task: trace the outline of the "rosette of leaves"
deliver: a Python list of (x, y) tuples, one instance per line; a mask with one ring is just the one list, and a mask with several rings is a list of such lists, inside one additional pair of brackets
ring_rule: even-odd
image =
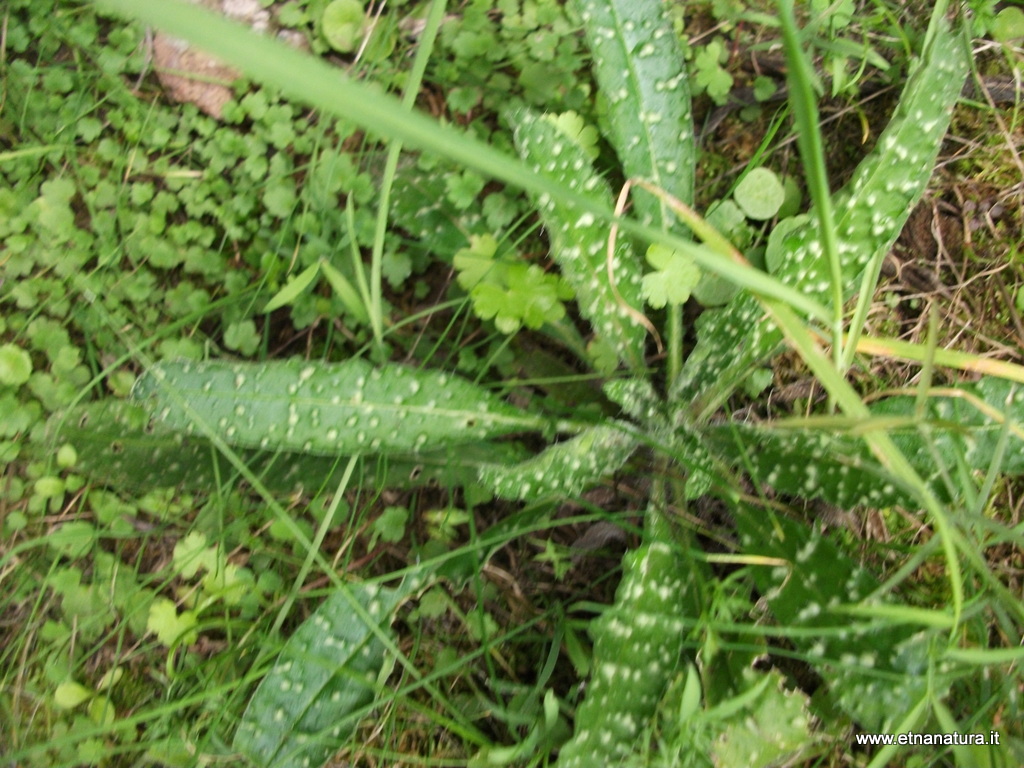
[[(579, 314), (621, 375), (604, 388), (624, 416), (597, 423), (560, 420), (512, 406), (481, 385), (442, 373), (392, 364), (372, 366), (365, 362), (159, 363), (146, 372), (133, 391), (138, 404), (166, 430), (187, 439), (209, 439), (247, 449), (318, 455), (418, 455), (444, 446), (458, 450), (528, 431), (559, 439), (526, 462), (493, 462), (479, 469), (479, 479), (503, 497), (529, 499), (576, 493), (601, 481), (643, 447), (656, 446), (661, 468), (691, 477), (683, 488), (670, 487), (661, 474), (652, 485), (640, 547), (627, 555), (615, 605), (594, 623), (594, 678), (576, 714), (575, 737), (563, 748), (560, 765), (608, 763), (629, 758), (684, 661), (685, 626), (700, 613), (704, 566), (690, 557), (665, 505), (707, 488), (714, 462), (733, 463), (736, 455), (754, 455), (753, 473), (781, 494), (810, 497), (828, 494), (849, 502), (883, 470), (853, 443), (837, 443), (843, 461), (820, 468), (828, 449), (811, 436), (787, 441), (769, 431), (708, 424), (715, 406), (780, 347), (782, 336), (755, 298), (745, 291), (697, 325), (698, 346), (679, 373), (670, 370), (668, 393), (660, 394), (647, 367), (645, 299), (677, 309), (685, 295), (675, 283), (694, 275), (671, 254), (655, 251), (650, 261), (669, 287), (644, 278), (641, 260), (625, 236), (610, 244), (608, 226), (593, 211), (612, 208), (611, 188), (592, 163), (593, 144), (575, 122), (520, 110), (510, 115), (516, 148), (531, 173), (570, 194), (537, 193), (532, 197), (551, 242), (551, 256), (576, 299)], [(662, 4), (654, 0), (581, 0), (577, 6), (593, 53), (597, 80), (608, 102), (611, 143), (626, 175), (669, 193), (639, 195), (635, 206), (643, 221), (668, 231), (677, 225), (671, 197), (691, 206), (694, 150), (684, 57)], [(927, 182), (966, 66), (954, 35), (939, 22), (910, 79), (891, 124), (845, 190), (835, 195), (844, 293), (850, 294), (872, 255), (889, 247)], [(827, 296), (830, 286), (817, 220), (806, 216), (779, 228), (769, 245), (780, 282), (812, 297)], [(881, 645), (873, 662), (891, 675), (879, 675), (870, 692), (899, 707), (908, 700), (899, 689), (922, 648), (903, 636)], [(806, 526), (796, 524), (794, 535), (777, 537), (767, 555), (799, 565), (813, 555)], [(841, 593), (822, 587), (813, 599), (823, 613), (864, 596), (850, 559), (829, 551), (830, 562), (841, 562), (857, 586)], [(779, 621), (797, 623), (814, 618), (793, 609), (806, 595), (776, 599)], [(855, 658), (864, 637), (827, 647), (821, 658)], [(316, 727), (352, 713), (315, 698)], [(849, 698), (837, 697), (837, 704), (855, 718), (876, 723)], [(347, 656), (331, 660), (319, 675), (327, 680), (350, 664)], [(309, 674), (300, 654), (288, 668), (297, 680)], [(828, 683), (842, 686), (844, 679), (824, 664), (819, 671)], [(885, 503), (902, 491), (895, 487), (868, 503)], [(288, 728), (296, 721), (286, 708), (280, 720)], [(260, 726), (272, 732), (278, 719), (272, 718)], [(773, 458), (788, 471), (772, 471)], [(966, 434), (951, 432), (954, 444)]]

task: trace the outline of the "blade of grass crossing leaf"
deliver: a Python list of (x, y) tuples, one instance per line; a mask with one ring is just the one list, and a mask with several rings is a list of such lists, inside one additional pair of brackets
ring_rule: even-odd
[[(379, 136), (400, 140), (403, 144), (438, 153), (486, 174), (537, 193), (559, 194), (585, 206), (592, 204), (585, 196), (529, 171), (524, 164), (461, 131), (441, 124), (421, 112), (407, 110), (393, 97), (348, 78), (334, 66), (294, 49), (283, 43), (258, 34), (205, 9), (180, 0), (96, 0), (97, 5), (188, 40), (204, 50), (238, 67), (257, 81), (276, 88), (285, 96), (313, 105), (332, 115), (349, 120)], [(604, 206), (602, 213), (608, 214), (611, 206)]]
[[(384, 244), (387, 232), (391, 191), (402, 147), (401, 139), (395, 139), (390, 144), (382, 178), (372, 253), (370, 286), (371, 290), (370, 312), (375, 339), (378, 346), (383, 345), (382, 328), (383, 305), (382, 300), (382, 277)], [(409, 111), (413, 109), (434, 44), (444, 16), (447, 0), (434, 0), (430, 6), (424, 27), (419, 37), (416, 55), (403, 92), (402, 107)]]
[(293, 586), (283, 602), (271, 630), (271, 635), (276, 635), (286, 619), (294, 602), (295, 597), (300, 591), (313, 564), (316, 554), (321, 551), (322, 544), (328, 530), (332, 527), (335, 515), (351, 478), (359, 456), (354, 454), (349, 460), (325, 514), (319, 525), (312, 544), (293, 582)]
[[(813, 208), (816, 213), (824, 258), (829, 265), (832, 289), (833, 331), (838, 339), (842, 329), (844, 283), (840, 264), (833, 209), (824, 156), (823, 143), (811, 69), (799, 40), (793, 9), (793, 0), (779, 0), (780, 20), (783, 36), (783, 45), (787, 60), (789, 93), (797, 134), (797, 140)], [(834, 345), (834, 354), (838, 366), (843, 359), (841, 344)]]
[[(690, 206), (693, 202), (696, 150), (688, 80), (681, 46), (660, 0), (576, 0), (575, 5), (584, 23), (584, 31), (592, 53), (595, 75), (603, 93), (607, 96), (612, 139), (627, 178), (644, 180), (664, 194), (641, 192), (634, 195), (634, 205), (643, 224), (670, 231), (675, 223), (673, 210), (666, 200), (675, 198)], [(672, 382), (681, 368), (682, 334), (682, 307), (670, 307), (667, 311), (668, 380)]]
[[(487, 739), (463, 714), (461, 708), (454, 705), (444, 693), (431, 683), (423, 680), (423, 676), (384, 631), (374, 624), (369, 612), (347, 589), (332, 565), (306, 535), (293, 516), (288, 513), (243, 460), (190, 405), (180, 394), (172, 391), (167, 394), (198, 428), (198, 432), (210, 441), (220, 454), (224, 456), (249, 484), (289, 533), (292, 538), (307, 554), (312, 556), (322, 572), (337, 589), (366, 627), (370, 627), (375, 637), (386, 650), (431, 697), (455, 715), (456, 720), (448, 724), (464, 738), (476, 744), (487, 744)], [(106, 308), (87, 294), (83, 294), (110, 329), (121, 338), (125, 345), (148, 371), (156, 365), (142, 349), (123, 334)], [(118, 719), (117, 727), (134, 728), (137, 723), (132, 717)], [(84, 736), (107, 737), (111, 732), (109, 726), (104, 725), (95, 732)], [(207, 702), (212, 691), (208, 690), (197, 695), (195, 703)], [(169, 706), (178, 709), (190, 702), (178, 701)], [(232, 692), (238, 683), (233, 682), (229, 687)], [(259, 665), (262, 656), (254, 661), (254, 665)], [(405, 584), (411, 588), (415, 582), (409, 581)]]
[[(885, 467), (914, 490), (915, 494), (927, 511), (942, 542), (952, 596), (955, 633), (963, 611), (963, 580), (957, 549), (967, 550), (971, 549), (952, 524), (947, 513), (890, 438), (883, 432), (869, 432), (863, 436)], [(843, 376), (828, 362), (803, 325), (789, 308), (771, 301), (768, 306), (780, 328), (826, 390), (848, 417), (869, 418), (870, 412)]]
[[(872, 151), (858, 166), (850, 182), (833, 199), (845, 291), (853, 292), (864, 269), (880, 251), (887, 250), (900, 232), (909, 213), (925, 190), (950, 117), (950, 108), (958, 96), (966, 66), (957, 37), (943, 23), (914, 66), (896, 110)], [(674, 394), (692, 403), (697, 422), (703, 422), (743, 379), (752, 366), (776, 352), (782, 339), (781, 331), (764, 318), (763, 310), (748, 294), (740, 293), (725, 309), (706, 313), (699, 320), (697, 344), (675, 386)], [(777, 277), (816, 303), (834, 287), (824, 252), (820, 227), (813, 217), (795, 218), (777, 226), (768, 241), (768, 255), (778, 258)], [(833, 326), (835, 316), (830, 311), (827, 322)]]

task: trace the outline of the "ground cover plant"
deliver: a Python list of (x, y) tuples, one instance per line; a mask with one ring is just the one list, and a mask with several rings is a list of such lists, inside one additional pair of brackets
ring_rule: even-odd
[[(142, 33), (107, 23), (90, 6), (55, 4), (49, 16), (12, 3), (6, 133), (22, 142), (5, 153), (5, 304), (20, 309), (5, 321), (0, 373), (7, 393), (4, 575), (10, 626), (29, 628), (4, 654), (4, 690), (10, 759), (34, 764), (246, 762), (257, 765), (322, 765), (340, 751), (358, 763), (742, 765), (812, 762), (1011, 764), (1019, 760), (1020, 533), (1014, 482), (1020, 471), (1020, 368), (938, 348), (935, 333), (912, 345), (861, 336), (886, 257), (927, 186), (970, 65), (968, 33), (1000, 28), (980, 4), (968, 20), (940, 4), (904, 42), (914, 53), (887, 126), (837, 191), (830, 185), (806, 44), (825, 35), (836, 94), (849, 83), (842, 32), (781, 2), (770, 17), (712, 3), (720, 23), (768, 19), (787, 56), (789, 101), (810, 208), (801, 214), (766, 161), (770, 134), (736, 183), (709, 206), (693, 190), (701, 172), (690, 84), (721, 101), (720, 45), (684, 51), (674, 10), (655, 2), (580, 2), (565, 7), (507, 3), (496, 20), (481, 4), (450, 20), (441, 1), (415, 12), (415, 39), (402, 41), (398, 14), (376, 24), (356, 3), (286, 3), (276, 18), (308, 33), (313, 51), (344, 53), (350, 74), (177, 2), (102, 4), (194, 40), (281, 94), (240, 84), (220, 123), (186, 106), (187, 123), (131, 92), (146, 67)], [(527, 612), (497, 590), (502, 552), (560, 528), (574, 507), (596, 541), (629, 540), (612, 605), (535, 599)], [(753, 419), (788, 349), (829, 399)], [(1000, 745), (852, 749), (853, 732), (1000, 732)], [(838, 510), (889, 520), (897, 535), (884, 547), (824, 524)], [(446, 108), (487, 115), (457, 130), (410, 110), (431, 87), (447, 87)], [(916, 359), (917, 379), (869, 386), (870, 354)], [(580, 559), (549, 537), (535, 557), (560, 583)], [(615, 477), (631, 493), (595, 504)], [(692, 293), (706, 306), (694, 325), (685, 309)], [(460, 66), (498, 61), (483, 78)], [(430, 280), (440, 265), (451, 278), (448, 288)], [(399, 90), (401, 103), (359, 79)], [(408, 69), (391, 66), (409, 44)]]

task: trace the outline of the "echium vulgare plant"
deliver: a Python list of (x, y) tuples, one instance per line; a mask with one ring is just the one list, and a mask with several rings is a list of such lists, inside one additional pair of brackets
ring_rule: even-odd
[[(521, 110), (509, 115), (520, 164), (416, 116), (312, 63), (203, 15), (202, 30), (183, 22), (200, 12), (124, 1), (112, 5), (195, 40), (295, 97), (528, 190), (550, 239), (551, 253), (599, 347), (618, 362), (603, 391), (622, 411), (618, 417), (593, 423), (517, 408), (481, 386), (447, 373), (390, 363), (372, 365), (366, 361), (160, 362), (149, 364), (127, 403), (90, 404), (64, 418), (63, 429), (99, 476), (148, 470), (174, 483), (213, 449), (224, 452), (258, 488), (324, 478), (348, 456), (388, 456), (394, 466), (425, 465), (459, 483), (468, 472), (502, 498), (526, 501), (579, 494), (623, 466), (637, 450), (653, 449), (657, 466), (638, 548), (626, 554), (615, 603), (593, 622), (593, 675), (575, 714), (575, 736), (559, 751), (559, 766), (621, 764), (634, 752), (686, 668), (687, 633), (706, 609), (708, 565), (693, 555), (673, 510), (704, 493), (718, 493), (733, 511), (746, 561), (770, 564), (753, 570), (756, 585), (779, 624), (796, 629), (791, 639), (829, 689), (833, 706), (870, 731), (912, 722), (925, 702), (939, 703), (961, 670), (936, 650), (938, 634), (962, 622), (961, 556), (1004, 598), (948, 512), (960, 500), (944, 469), (959, 461), (974, 469), (1000, 465), (1023, 400), (1006, 382), (993, 379), (924, 401), (894, 396), (867, 408), (844, 382), (843, 304), (874, 286), (880, 261), (925, 190), (967, 67), (961, 42), (937, 7), (894, 116), (844, 189), (829, 195), (791, 3), (779, 3), (792, 75), (793, 107), (814, 208), (777, 226), (767, 246), (774, 275), (758, 272), (692, 210), (695, 149), (687, 81), (678, 39), (658, 0), (575, 0), (608, 111), (609, 140), (632, 186), (638, 220), (612, 217), (613, 193), (582, 145), (549, 116)], [(393, 590), (340, 587), (297, 632), (253, 696), (235, 737), (235, 746), (257, 765), (315, 765), (325, 761), (379, 692), (372, 682), (389, 649), (387, 628), (395, 607), (412, 585)], [(820, 532), (797, 520), (769, 515), (717, 479), (736, 471), (776, 494), (853, 505), (924, 507), (940, 535), (952, 586), (952, 610), (885, 626), (851, 624), (851, 617), (894, 611), (870, 573)], [(827, 432), (810, 423), (750, 424), (713, 419), (724, 399), (788, 343), (799, 351), (849, 420), (833, 416)], [(671, 292), (664, 312), (665, 371), (647, 366), (648, 314), (639, 241), (653, 242), (670, 253), (646, 282), (675, 280), (671, 260), (728, 277), (745, 288), (724, 308), (707, 311), (697, 324), (697, 348), (682, 360), (682, 292)], [(507, 436), (539, 431), (553, 443), (523, 461)], [(704, 698), (712, 704), (714, 671), (710, 655), (702, 660)], [(822, 355), (811, 329), (837, 349), (833, 362)], [(363, 621), (356, 630), (338, 618), (353, 613)], [(1018, 458), (1001, 466), (1019, 472)]]

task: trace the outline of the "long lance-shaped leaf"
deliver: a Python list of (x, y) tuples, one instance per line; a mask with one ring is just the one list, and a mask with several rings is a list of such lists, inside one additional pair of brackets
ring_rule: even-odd
[(628, 425), (597, 425), (566, 441), (553, 445), (534, 458), (518, 464), (487, 464), (481, 467), (479, 474), (482, 483), (491, 487), (499, 497), (517, 500), (533, 500), (555, 494), (571, 496), (579, 493), (622, 466), (637, 446), (637, 440), (628, 430)]
[(558, 768), (625, 764), (625, 758), (633, 752), (638, 738), (656, 711), (658, 704), (682, 660), (685, 618), (695, 602), (695, 584), (683, 555), (664, 540), (654, 538), (624, 557), (622, 580), (617, 591), (615, 605), (594, 622), (591, 632), (595, 639), (593, 672), (584, 701), (576, 710), (574, 738), (559, 752)]
[(753, 479), (783, 494), (822, 499), (843, 509), (864, 505), (879, 508), (916, 505), (913, 492), (883, 470), (862, 439), (869, 429), (884, 430), (938, 500), (962, 500), (963, 483), (949, 481), (957, 477), (961, 467), (968, 472), (988, 472), (994, 467), (1005, 475), (1024, 474), (1024, 386), (1004, 380), (987, 378), (975, 383), (939, 389), (930, 395), (919, 412), (916, 395), (890, 397), (872, 404), (870, 419), (825, 418), (816, 429), (813, 421), (801, 420), (779, 424), (736, 423), (717, 425), (704, 429), (705, 444), (727, 462), (739, 461), (752, 472)]
[[(357, 727), (359, 712), (372, 702), (377, 694), (376, 681), (385, 660), (386, 648), (377, 633), (389, 630), (395, 609), (417, 586), (411, 580), (398, 589), (386, 589), (364, 584), (345, 588), (349, 593), (335, 592), (300, 626), (286, 643), (275, 664), (254, 693), (235, 735), (234, 746), (257, 766), (269, 768), (319, 768)], [(362, 607), (362, 615), (354, 607), (355, 603)]]
[[(609, 344), (619, 359), (633, 370), (643, 366), (644, 331), (640, 313), (640, 267), (625, 239), (619, 238), (610, 260), (607, 253), (609, 228), (603, 221), (560, 198), (544, 194), (533, 197), (551, 238), (552, 256), (575, 291), (581, 314), (588, 320), (598, 336)], [(529, 111), (520, 111), (512, 116), (517, 150), (537, 174), (565, 185), (600, 204), (611, 202), (611, 191), (594, 169), (583, 148), (559, 130), (552, 121)]]
[(928, 690), (939, 700), (951, 681), (926, 674), (934, 631), (922, 631), (912, 624), (852, 626), (849, 614), (838, 610), (839, 606), (860, 602), (878, 588), (879, 580), (819, 532), (787, 518), (770, 519), (761, 509), (743, 508), (736, 518), (745, 553), (789, 561), (790, 566), (754, 568), (755, 582), (781, 626), (821, 629), (820, 637), (795, 640), (825, 681), (831, 698), (867, 731), (882, 731), (901, 719)]
[[(695, 149), (690, 97), (683, 53), (677, 37), (665, 13), (665, 4), (659, 0), (576, 0), (575, 5), (584, 23), (584, 31), (593, 56), (594, 74), (607, 99), (612, 138), (627, 178), (642, 178), (690, 206), (693, 200)], [(634, 197), (634, 206), (644, 224), (669, 230), (676, 219), (667, 204), (647, 191), (637, 190)]]
[[(49, 439), (73, 444), (79, 456), (74, 469), (97, 483), (123, 488), (146, 490), (178, 486), (190, 490), (209, 490), (219, 479), (230, 478), (235, 471), (209, 440), (197, 435), (188, 436), (166, 427), (144, 408), (128, 401), (110, 399), (80, 406), (65, 413), (54, 415), (48, 424)], [(360, 482), (376, 487), (405, 488), (434, 484), (444, 487), (459, 487), (475, 480), (479, 465), (515, 462), (523, 459), (523, 453), (514, 443), (481, 443), (466, 447), (450, 447), (408, 456), (366, 457), (357, 471)], [(348, 456), (323, 456), (281, 451), (240, 450), (239, 456), (270, 491), (285, 494), (300, 492), (315, 493), (318, 488), (335, 486), (344, 473)]]
[(226, 442), (238, 446), (326, 455), (362, 453), (407, 453), (433, 450), (448, 445), (470, 443), (509, 433), (546, 429), (548, 422), (505, 403), (487, 391), (457, 376), (393, 364), (377, 367), (358, 359), (332, 364), (296, 360), (249, 363), (203, 362), (164, 362), (156, 364), (137, 381), (132, 394), (170, 428), (188, 433), (205, 434), (205, 429), (215, 430)]
[[(845, 297), (850, 298), (858, 284), (858, 279), (875, 254), (889, 250), (925, 189), (965, 75), (966, 64), (958, 38), (942, 23), (910, 77), (895, 113), (872, 152), (859, 165), (851, 182), (835, 198), (836, 223)], [(745, 292), (738, 295), (725, 309), (705, 313), (698, 322), (698, 345), (687, 360), (672, 392), (677, 400), (691, 403), (692, 413), (701, 422), (717, 408), (756, 365), (779, 350), (783, 333), (768, 319), (755, 297)], [(777, 260), (776, 278), (823, 303), (829, 303), (831, 284), (818, 230), (813, 217), (800, 217), (777, 226), (768, 244), (768, 261)]]

